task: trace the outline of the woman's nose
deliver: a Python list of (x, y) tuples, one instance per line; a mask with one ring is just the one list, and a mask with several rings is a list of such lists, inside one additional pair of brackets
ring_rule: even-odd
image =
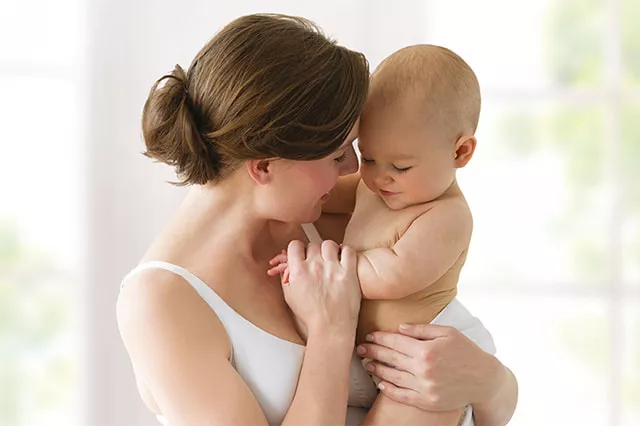
[(355, 153), (353, 146), (350, 146), (345, 152), (346, 159), (340, 164), (339, 171), (340, 176), (348, 175), (354, 173), (358, 170), (358, 160)]

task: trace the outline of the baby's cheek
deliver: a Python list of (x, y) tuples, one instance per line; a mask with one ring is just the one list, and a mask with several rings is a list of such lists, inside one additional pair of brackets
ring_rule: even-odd
[(371, 173), (368, 166), (362, 165), (360, 169), (360, 174), (361, 178), (368, 188), (373, 190), (372, 188), (373, 186), (371, 182), (372, 178)]

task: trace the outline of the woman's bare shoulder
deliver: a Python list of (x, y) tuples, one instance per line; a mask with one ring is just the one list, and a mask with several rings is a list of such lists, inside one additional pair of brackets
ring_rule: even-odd
[(141, 346), (140, 351), (145, 353), (144, 341), (147, 345), (170, 344), (190, 338), (204, 338), (228, 356), (230, 352), (229, 339), (223, 326), (213, 309), (202, 299), (192, 286), (181, 277), (169, 271), (158, 269), (147, 269), (139, 272), (127, 280), (120, 292), (117, 303), (117, 320), (122, 338), (130, 354)]
[(228, 336), (216, 314), (186, 281), (171, 272), (160, 270), (146, 270), (127, 281), (121, 292), (117, 306), (118, 322), (123, 341), (131, 359), (141, 393), (148, 407), (154, 412), (163, 414), (171, 424), (247, 424), (266, 425), (264, 414), (246, 384), (230, 363), (230, 345)]

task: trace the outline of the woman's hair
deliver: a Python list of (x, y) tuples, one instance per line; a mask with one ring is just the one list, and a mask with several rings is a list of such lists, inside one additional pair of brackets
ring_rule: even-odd
[(302, 18), (282, 15), (256, 14), (241, 17), (233, 21), (216, 34), (195, 57), (186, 73), (178, 64), (171, 73), (160, 78), (152, 88), (143, 109), (142, 126), (147, 156), (175, 167), (182, 185), (201, 184), (221, 179), (247, 159), (281, 158), (297, 160), (312, 160), (324, 157), (335, 151), (343, 142), (361, 113), (368, 90), (369, 74), (368, 63), (364, 55), (341, 46), (326, 37), (314, 23)]

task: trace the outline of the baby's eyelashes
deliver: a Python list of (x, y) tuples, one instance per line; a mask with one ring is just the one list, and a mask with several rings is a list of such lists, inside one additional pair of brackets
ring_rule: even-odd
[(395, 170), (402, 173), (403, 172), (405, 172), (411, 169), (412, 168), (411, 166), (407, 167), (400, 167), (393, 165), (395, 166), (393, 166)]

